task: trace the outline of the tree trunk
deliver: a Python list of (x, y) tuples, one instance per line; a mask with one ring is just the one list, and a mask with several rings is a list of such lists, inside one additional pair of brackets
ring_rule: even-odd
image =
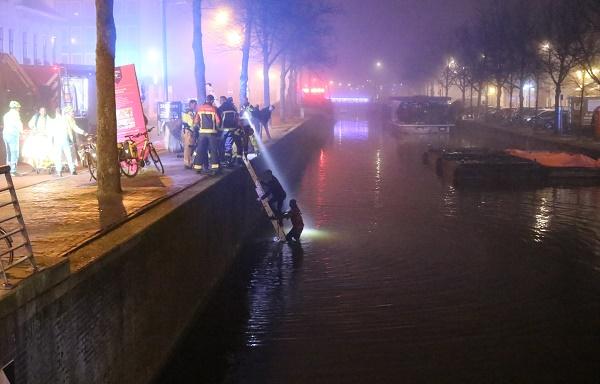
[(509, 96), (510, 98), (509, 102), (510, 116), (512, 116), (513, 101), (514, 89), (514, 88), (511, 83), (510, 88)]
[(263, 48), (263, 109), (271, 105), (270, 94), (270, 87), (269, 70), (270, 68), (268, 47), (265, 45)]
[(535, 93), (535, 115), (537, 116), (539, 108), (539, 90), (540, 86), (539, 75), (536, 75), (535, 80), (535, 86), (536, 84)]
[(555, 92), (555, 103), (554, 107), (555, 111), (555, 130), (558, 134), (559, 133), (560, 121), (561, 116), (559, 115), (560, 105), (560, 97), (562, 92), (561, 85), (556, 85)]
[(295, 69), (291, 69), (289, 77), (288, 92), (288, 103), (292, 112), (295, 113), (297, 112), (298, 103), (297, 100), (297, 72)]
[(519, 111), (522, 111), (524, 107), (524, 92), (525, 80), (522, 79), (520, 82), (519, 93)]
[(471, 83), (470, 88), (470, 105), (471, 113), (473, 113), (473, 86)]
[(581, 85), (580, 102), (579, 126), (582, 129), (584, 125), (584, 110), (583, 105), (584, 107), (585, 87), (585, 71), (582, 71), (582, 81)]
[(117, 131), (114, 76), (115, 68), (116, 29), (113, 14), (113, 0), (96, 0), (97, 36), (96, 55), (97, 113), (98, 117), (97, 140), (98, 167), (97, 171), (98, 179), (98, 196), (103, 198), (117, 196), (122, 192), (120, 178), (120, 168), (118, 160), (117, 143)]
[(481, 116), (480, 115), (482, 102), (482, 84), (479, 84), (479, 86), (477, 89), (477, 117)]
[(202, 18), (201, 4), (201, 0), (193, 0), (193, 49), (195, 61), (195, 76), (197, 91), (197, 95), (199, 103), (203, 103), (206, 98), (206, 89), (205, 66), (204, 56), (203, 52), (202, 31), (201, 16)]
[[(248, 73), (250, 52), (251, 42), (252, 20), (253, 16), (249, 13), (251, 12), (248, 8), (246, 17), (247, 17), (245, 25), (244, 37), (244, 41), (242, 49), (242, 62), (240, 78), (240, 106), (244, 104), (245, 100), (248, 96)], [(246, 7), (250, 7), (249, 3)]]
[(497, 83), (496, 88), (496, 109), (499, 110), (501, 109), (502, 88), (502, 84), (501, 83)]
[(284, 122), (286, 118), (286, 94), (285, 96), (286, 88), (286, 75), (287, 75), (285, 55), (282, 55), (281, 58), (280, 84), (280, 90), (279, 88), (280, 98), (279, 107), (279, 111), (281, 122)]

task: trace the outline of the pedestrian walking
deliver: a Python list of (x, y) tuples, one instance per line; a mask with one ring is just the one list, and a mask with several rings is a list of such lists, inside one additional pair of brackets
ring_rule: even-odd
[(17, 101), (9, 101), (9, 110), (3, 117), (3, 138), (6, 148), (6, 164), (10, 165), (12, 175), (17, 176), (17, 167), (19, 156), (19, 148), (20, 136), (23, 131), (23, 124), (20, 115), (21, 104)]

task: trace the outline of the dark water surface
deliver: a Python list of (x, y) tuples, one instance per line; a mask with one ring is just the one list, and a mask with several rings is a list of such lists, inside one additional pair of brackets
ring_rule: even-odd
[(459, 383), (600, 382), (600, 187), (503, 190), (454, 189), (437, 178), (434, 171), (420, 162), (427, 145), (485, 145), (485, 138), (434, 135), (393, 137), (377, 123), (353, 118), (336, 122), (333, 141), (310, 161), (302, 180), (286, 180), (310, 227), (304, 235), (301, 249), (261, 242), (249, 246), (236, 270), (197, 322), (158, 382), (189, 383)]

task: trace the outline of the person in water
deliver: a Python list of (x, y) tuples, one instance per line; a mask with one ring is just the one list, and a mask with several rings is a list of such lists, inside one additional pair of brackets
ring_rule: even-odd
[(289, 243), (293, 240), (298, 243), (300, 241), (300, 237), (304, 227), (303, 219), (302, 218), (302, 214), (299, 208), (295, 199), (291, 199), (289, 202), (290, 210), (283, 214), (283, 218), (287, 218), (291, 220), (292, 225), (292, 229), (286, 235), (286, 239)]

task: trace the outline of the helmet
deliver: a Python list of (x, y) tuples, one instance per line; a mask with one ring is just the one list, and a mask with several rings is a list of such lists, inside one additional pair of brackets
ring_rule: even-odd
[(9, 107), (10, 108), (12, 109), (21, 108), (21, 104), (17, 101), (13, 101), (15, 100), (11, 101), (10, 100)]

